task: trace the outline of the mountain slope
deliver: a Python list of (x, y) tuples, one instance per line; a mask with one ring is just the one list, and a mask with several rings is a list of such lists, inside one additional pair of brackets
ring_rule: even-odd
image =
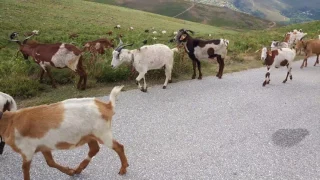
[(223, 8), (215, 6), (210, 6), (202, 4), (196, 4), (193, 7), (191, 2), (180, 0), (117, 0), (94, 0), (92, 1), (103, 3), (121, 6), (145, 11), (163, 15), (167, 16), (174, 17), (189, 8), (191, 9), (187, 11), (176, 17), (178, 18), (195, 22), (199, 22), (215, 26), (224, 27), (228, 27), (240, 29), (262, 29), (266, 28), (270, 26), (271, 22), (260, 18), (254, 17), (250, 15), (229, 9), (230, 8)]
[[(196, 0), (197, 3), (201, 3), (220, 6), (225, 6), (229, 8), (248, 13), (253, 15), (259, 17), (265, 18), (272, 21), (292, 23), (302, 22), (314, 20), (320, 20), (320, 0), (309, 0), (305, 1), (295, 0), (267, 0), (269, 1), (263, 0)], [(195, 0), (189, 0), (194, 2)]]

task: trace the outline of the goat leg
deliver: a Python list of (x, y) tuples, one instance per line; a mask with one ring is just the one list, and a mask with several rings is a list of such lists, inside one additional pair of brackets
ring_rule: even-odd
[(87, 166), (90, 162), (93, 157), (98, 153), (100, 148), (98, 142), (94, 140), (88, 143), (89, 149), (88, 157), (82, 161), (75, 171), (75, 174), (80, 174)]
[(317, 55), (317, 58), (314, 65), (315, 67), (317, 63), (318, 65), (319, 63), (319, 55)]
[(267, 83), (268, 85), (270, 81), (269, 77), (270, 79), (270, 73), (268, 68), (268, 71), (265, 76), (265, 82), (264, 80), (263, 85), (264, 87)]
[(120, 158), (121, 163), (121, 167), (119, 173), (120, 175), (124, 175), (126, 173), (126, 169), (129, 165), (127, 161), (126, 154), (125, 156), (124, 150), (124, 146), (116, 141), (117, 140), (113, 140), (112, 150), (113, 149), (117, 153)]
[(41, 68), (40, 77), (40, 78), (39, 82), (42, 83), (43, 82), (43, 78), (45, 71), (45, 70)]
[(46, 68), (47, 74), (51, 80), (52, 84), (52, 87), (54, 88), (58, 87), (56, 85), (56, 83), (53, 77), (52, 77), (50, 68)]
[(49, 151), (42, 151), (42, 153), (49, 167), (55, 168), (68, 175), (73, 176), (75, 174), (75, 170), (71, 169), (67, 167), (64, 167), (56, 163), (53, 158), (52, 153)]
[(200, 61), (197, 59), (196, 63), (197, 63), (199, 74), (199, 75), (198, 79), (201, 80), (202, 78), (201, 65)]
[(193, 72), (192, 79), (195, 79), (196, 75), (196, 61), (194, 60), (192, 60), (193, 66)]

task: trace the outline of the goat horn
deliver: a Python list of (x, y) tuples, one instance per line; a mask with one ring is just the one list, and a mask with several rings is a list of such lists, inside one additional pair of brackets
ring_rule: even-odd
[(184, 30), (193, 34), (194, 34), (194, 31), (190, 30)]
[(33, 34), (29, 36), (24, 39), (22, 44), (25, 44), (27, 40), (35, 35), (34, 32)]
[(116, 51), (118, 51), (118, 52), (122, 50), (124, 48), (128, 46), (132, 46), (134, 43), (131, 44), (123, 45), (117, 48)]

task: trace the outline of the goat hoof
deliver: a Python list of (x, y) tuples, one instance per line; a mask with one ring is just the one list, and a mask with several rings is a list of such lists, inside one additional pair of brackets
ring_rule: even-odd
[(127, 174), (126, 173), (126, 169), (121, 168), (118, 174), (121, 175)]
[(202, 76), (199, 76), (198, 79), (201, 80), (202, 78)]
[(293, 79), (291, 75), (290, 78), (291, 81)]
[(146, 89), (142, 88), (141, 89), (142, 92), (147, 92), (147, 87)]
[(167, 82), (172, 83), (172, 80), (170, 80)]
[(73, 169), (68, 168), (67, 172), (65, 173), (70, 176), (71, 176), (75, 175), (76, 171)]
[(163, 89), (166, 89), (166, 86), (163, 86)]
[(194, 75), (193, 74), (192, 79), (195, 79), (196, 76)]
[(264, 87), (267, 83), (268, 82), (264, 81), (262, 86)]
[(283, 83), (286, 83), (286, 80), (284, 80)]

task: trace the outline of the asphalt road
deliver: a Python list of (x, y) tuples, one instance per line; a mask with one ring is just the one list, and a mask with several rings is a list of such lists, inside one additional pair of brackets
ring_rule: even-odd
[[(271, 73), (271, 84), (262, 88), (266, 68), (262, 68), (227, 74), (220, 80), (212, 76), (203, 78), (203, 80), (192, 80), (169, 84), (166, 90), (162, 90), (162, 85), (152, 87), (148, 89), (148, 93), (143, 93), (138, 90), (132, 90), (120, 93), (117, 103), (116, 112), (113, 121), (113, 127), (114, 137), (125, 146), (129, 165), (127, 174), (123, 176), (117, 174), (120, 167), (120, 161), (116, 153), (103, 146), (98, 154), (80, 176), (70, 177), (55, 169), (49, 168), (41, 154), (37, 154), (32, 162), (31, 173), (32, 179), (41, 180), (63, 180), (86, 179), (99, 180), (106, 179), (163, 180), (210, 179), (225, 180), (236, 179), (251, 180), (264, 179), (311, 180), (320, 179), (320, 66), (312, 67), (315, 59), (311, 59), (307, 68), (299, 69), (301, 61), (295, 62), (292, 72), (293, 80), (283, 84), (286, 73), (286, 68), (275, 69)], [(23, 178), (21, 168), (22, 163), (19, 155), (12, 152), (10, 148), (6, 146), (4, 155), (0, 156), (0, 180), (19, 180)], [(84, 146), (80, 148), (68, 151), (54, 151), (56, 161), (64, 165), (75, 167), (86, 157), (88, 147)]]

